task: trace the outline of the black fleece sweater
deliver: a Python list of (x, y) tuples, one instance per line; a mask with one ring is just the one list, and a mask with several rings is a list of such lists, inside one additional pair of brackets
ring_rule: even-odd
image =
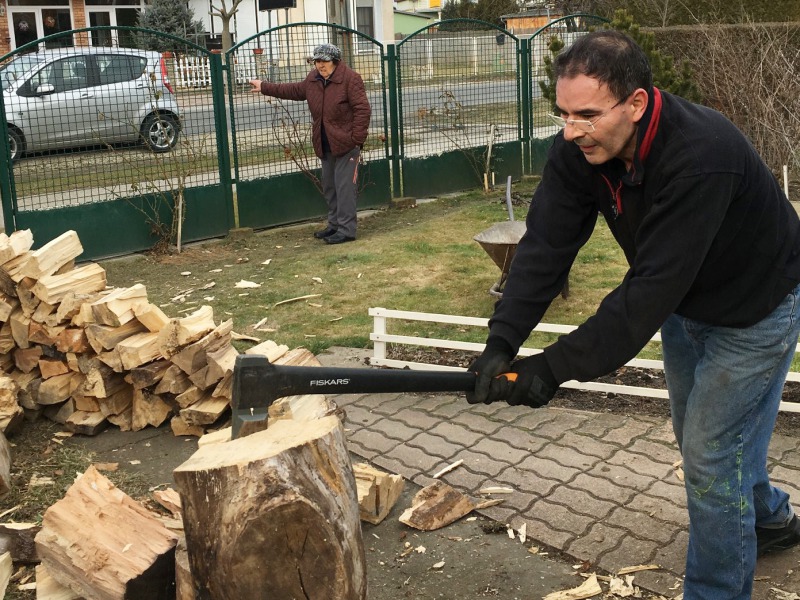
[(545, 349), (545, 357), (559, 383), (572, 379), (586, 381), (613, 371), (635, 356), (672, 313), (713, 325), (738, 328), (753, 325), (768, 315), (800, 281), (800, 221), (774, 177), (744, 135), (720, 113), (652, 88), (648, 108), (639, 126), (636, 156), (629, 172), (618, 158), (596, 167), (588, 163), (576, 145), (557, 135), (527, 217), (527, 231), (518, 245), (503, 294), (490, 321), (489, 343), (515, 354), (564, 285), (576, 253), (590, 237), (599, 212), (603, 215), (631, 266), (620, 284), (604, 298), (595, 314), (574, 331)]

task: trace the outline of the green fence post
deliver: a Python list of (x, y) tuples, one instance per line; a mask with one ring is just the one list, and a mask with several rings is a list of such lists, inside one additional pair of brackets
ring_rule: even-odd
[(518, 66), (518, 81), (520, 97), (521, 122), (522, 132), (521, 138), (523, 146), (523, 173), (528, 175), (532, 174), (531, 146), (532, 128), (532, 105), (531, 98), (532, 94), (531, 77), (531, 58), (532, 46), (527, 38), (520, 39)]
[(389, 94), (389, 130), (391, 145), (391, 162), (392, 198), (399, 198), (402, 194), (400, 166), (400, 124), (398, 103), (397, 68), (396, 46), (390, 43), (386, 48), (386, 58)]
[[(225, 95), (224, 70), (230, 68), (222, 63), (222, 54), (210, 53), (209, 57), (214, 117), (215, 121), (220, 184), (226, 208), (227, 224), (228, 229), (239, 228), (238, 210), (236, 209), (233, 191), (233, 179), (231, 175), (230, 146), (228, 134), (226, 103)], [(235, 86), (235, 81), (230, 84)]]

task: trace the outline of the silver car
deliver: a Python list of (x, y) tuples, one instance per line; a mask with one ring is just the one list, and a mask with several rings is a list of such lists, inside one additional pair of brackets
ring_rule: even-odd
[(176, 145), (181, 131), (180, 111), (167, 75), (166, 63), (158, 52), (123, 48), (67, 48), (40, 51), (18, 56), (0, 68), (0, 82), (8, 125), (11, 159), (18, 159), (23, 153), (65, 148), (142, 141), (154, 152), (167, 152)]

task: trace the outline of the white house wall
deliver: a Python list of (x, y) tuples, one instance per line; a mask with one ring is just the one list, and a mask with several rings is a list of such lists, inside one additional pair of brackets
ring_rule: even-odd
[[(231, 24), (231, 29), (236, 42), (240, 42), (251, 37), (260, 31), (287, 23), (287, 11), (289, 23), (309, 22), (330, 23), (328, 12), (328, 0), (296, 0), (296, 8), (288, 9), (278, 9), (271, 11), (258, 12), (258, 0), (245, 0), (240, 6)], [(384, 0), (369, 0), (374, 9), (375, 38), (384, 43), (392, 43), (394, 26), (392, 3)], [(212, 1), (218, 7), (220, 0), (189, 0), (189, 6), (194, 12), (195, 18), (201, 21), (206, 31), (217, 35), (221, 35), (222, 25), (220, 18), (210, 16), (210, 5)], [(350, 7), (349, 13), (354, 21), (355, 15), (356, 0), (348, 0)], [(343, 25), (355, 29), (355, 22)], [(364, 0), (358, 0), (358, 6), (364, 6)], [(227, 0), (228, 7), (232, 0)]]

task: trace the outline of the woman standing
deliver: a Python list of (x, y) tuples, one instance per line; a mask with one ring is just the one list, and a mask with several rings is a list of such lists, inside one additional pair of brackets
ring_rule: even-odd
[(323, 44), (315, 47), (312, 59), (315, 67), (302, 82), (277, 84), (256, 79), (250, 80), (252, 92), (289, 100), (306, 101), (313, 119), (312, 137), (315, 153), (322, 161), (322, 188), (328, 207), (327, 226), (313, 235), (329, 244), (337, 244), (356, 240), (357, 172), (361, 150), (367, 136), (371, 110), (361, 76), (341, 61), (341, 50), (333, 44)]

